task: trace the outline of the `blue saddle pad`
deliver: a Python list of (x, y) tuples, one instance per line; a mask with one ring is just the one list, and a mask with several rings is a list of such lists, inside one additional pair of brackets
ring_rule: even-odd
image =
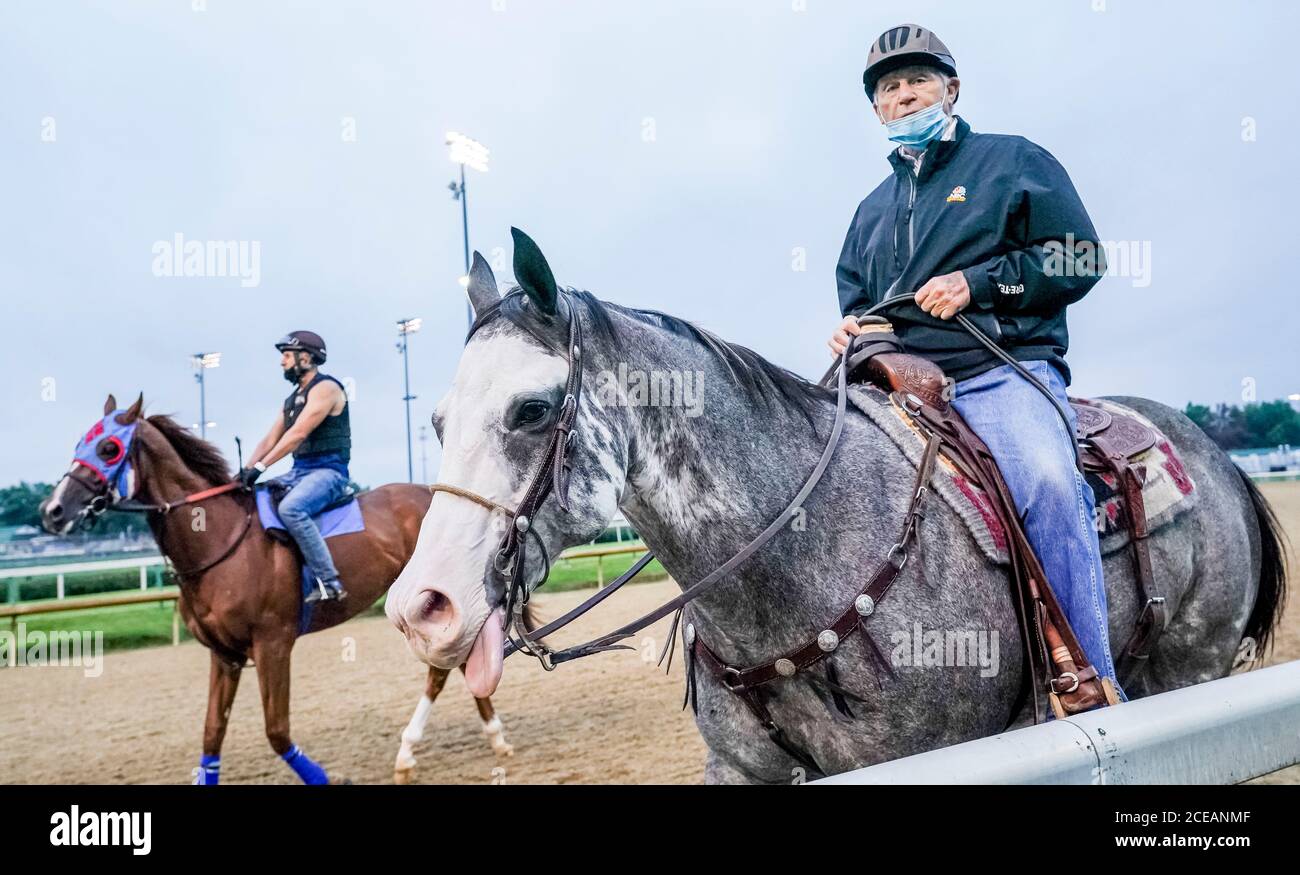
[[(358, 500), (354, 498), (346, 504), (328, 510), (312, 518), (325, 539), (341, 535), (365, 531), (364, 521)], [(255, 492), (259, 518), (264, 529), (269, 530), (273, 529), (286, 530), (273, 504), (270, 490), (262, 488)], [(316, 587), (315, 578), (304, 562), (301, 569), (301, 593), (304, 598)], [(303, 603), (300, 614), (299, 633), (304, 634), (310, 626), (313, 608)]]
[[(323, 537), (327, 539), (335, 536), (364, 531), (364, 522), (358, 500), (354, 498), (346, 504), (326, 511), (313, 518)], [(272, 502), (269, 489), (259, 489), (255, 492), (259, 518), (264, 529), (275, 529), (284, 530), (285, 528)]]

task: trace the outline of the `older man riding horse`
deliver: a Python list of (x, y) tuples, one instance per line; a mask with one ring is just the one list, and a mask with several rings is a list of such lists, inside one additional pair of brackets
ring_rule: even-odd
[[(673, 315), (614, 306), (588, 293), (561, 288), (536, 243), (515, 229), (514, 272), (519, 285), (501, 294), (485, 260), (476, 256), (468, 288), (476, 316), (451, 389), (433, 420), (444, 449), (438, 484), (411, 561), (391, 589), (385, 609), (416, 655), (431, 665), (465, 666), (473, 693), (490, 694), (502, 678), (504, 639), (548, 666), (621, 647), (655, 621), (678, 613), (687, 662), (688, 700), (710, 751), (704, 773), (709, 782), (779, 782), (830, 774), (998, 732), (1040, 713), (1028, 698), (1047, 691), (1054, 708), (1087, 687), (1082, 673), (1068, 686), (1068, 662), (1086, 663), (1077, 641), (1048, 635), (1057, 620), (1041, 575), (1019, 547), (1007, 559), (1006, 492), (998, 495), (999, 520), (990, 520), (965, 474), (988, 468), (987, 448), (950, 441), (944, 397), (846, 385), (861, 337), (839, 357), (829, 392)], [(1170, 484), (1171, 511), (1139, 531), (1169, 619), (1141, 665), (1123, 679), (1129, 696), (1145, 696), (1228, 674), (1247, 637), (1263, 652), (1286, 600), (1285, 565), (1277, 520), (1248, 478), (1185, 415), (1143, 398), (1094, 401), (1115, 423), (1141, 417), (1158, 436), (1158, 456), (1147, 456), (1149, 484)], [(518, 612), (547, 575), (550, 557), (599, 533), (620, 508), (683, 591), (652, 612), (590, 642), (555, 650), (545, 639), (609, 595), (626, 576), (543, 628), (532, 627)], [(702, 373), (707, 403), (699, 407), (612, 402), (582, 383), (623, 367), (645, 371)], [(1026, 653), (986, 669), (964, 659), (948, 660), (942, 640), (933, 660), (884, 657), (874, 642), (910, 637), (915, 629), (999, 638), (1005, 653)], [(1136, 564), (1113, 534), (1102, 548), (1113, 641), (1122, 641), (1145, 611)], [(1103, 434), (1105, 415), (1083, 433)], [(907, 422), (930, 435), (922, 442)]]

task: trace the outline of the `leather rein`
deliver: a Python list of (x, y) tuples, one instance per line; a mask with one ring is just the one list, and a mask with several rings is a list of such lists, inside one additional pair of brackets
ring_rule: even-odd
[[(164, 515), (176, 508), (200, 502), (210, 498), (226, 494), (244, 488), (238, 481), (189, 494), (173, 502), (168, 502), (156, 505), (142, 504), (122, 507), (120, 503), (109, 508), (120, 512), (137, 513), (157, 513)], [(245, 520), (235, 536), (223, 551), (210, 560), (194, 568), (185, 570), (173, 569), (179, 579), (195, 578), (217, 566), (233, 555), (246, 537), (252, 526), (254, 511), (251, 507), (245, 511)], [(160, 551), (166, 553), (162, 540), (162, 530), (160, 526), (158, 537)]]
[[(632, 567), (572, 610), (535, 630), (528, 630), (522, 616), (530, 594), (523, 578), (526, 533), (533, 533), (534, 514), (553, 489), (562, 510), (568, 511), (567, 493), (570, 462), (566, 455), (575, 439), (573, 428), (581, 395), (582, 337), (576, 304), (569, 298), (569, 370), (563, 407), (553, 428), (546, 453), (534, 473), (524, 499), (514, 511), (468, 490), (447, 484), (432, 484), (431, 491), (455, 495), (512, 518), (493, 558), (493, 568), (507, 580), (506, 624), (516, 637), (507, 639), (504, 656), (520, 651), (533, 655), (548, 672), (560, 663), (610, 650), (634, 648), (619, 643), (672, 613), (677, 613), (664, 655), (673, 644), (681, 610), (736, 570), (775, 537), (794, 517), (823, 476), (839, 443), (846, 415), (848, 362), (855, 343), (850, 343), (821, 381), (822, 386), (835, 379), (836, 409), (833, 425), (818, 461), (795, 496), (772, 522), (723, 564), (664, 604), (607, 634), (572, 647), (556, 651), (541, 641), (585, 614), (626, 584), (655, 558), (649, 550)], [(905, 565), (937, 448), (937, 439), (931, 438), (906, 517), (903, 530), (869, 583), (846, 616), (864, 617), (872, 611), (862, 609), (881, 597)], [(477, 318), (465, 341), (500, 311), (499, 303)], [(863, 314), (869, 315), (912, 296), (889, 297)], [(545, 582), (551, 565), (540, 539), (536, 539), (547, 565), (538, 587)], [(695, 644), (691, 626), (685, 634), (688, 649)], [(811, 651), (799, 667), (817, 660)], [(825, 632), (818, 638), (823, 646), (830, 640)], [(820, 647), (823, 656), (835, 647)], [(736, 681), (747, 680), (737, 672)]]

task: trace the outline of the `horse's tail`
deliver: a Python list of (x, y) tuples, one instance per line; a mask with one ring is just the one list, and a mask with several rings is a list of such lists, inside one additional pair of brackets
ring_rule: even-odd
[(1273, 633), (1280, 621), (1287, 599), (1287, 562), (1284, 550), (1285, 536), (1276, 514), (1252, 479), (1242, 469), (1237, 470), (1250, 497), (1259, 528), (1261, 548), (1259, 585), (1255, 603), (1242, 635), (1255, 640), (1255, 662), (1262, 660), (1272, 643)]

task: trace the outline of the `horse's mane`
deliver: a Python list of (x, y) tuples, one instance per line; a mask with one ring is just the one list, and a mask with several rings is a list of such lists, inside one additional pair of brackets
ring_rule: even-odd
[(197, 436), (168, 416), (159, 414), (146, 417), (148, 423), (159, 430), (178, 454), (185, 465), (197, 475), (215, 485), (219, 485), (230, 480), (231, 476), (224, 457), (217, 447)]
[[(625, 347), (628, 339), (621, 336), (610, 313), (615, 313), (698, 343), (715, 356), (726, 366), (748, 398), (771, 408), (793, 408), (815, 425), (815, 413), (835, 400), (830, 391), (768, 360), (758, 353), (744, 346), (726, 341), (687, 320), (655, 310), (632, 308), (600, 300), (588, 291), (567, 289), (569, 294), (583, 303), (591, 317), (591, 329), (598, 339), (612, 348)], [(503, 316), (537, 336), (546, 328), (530, 323), (540, 322), (535, 309), (522, 307), (524, 295), (507, 294), (502, 300)], [(566, 343), (560, 341), (557, 348), (562, 352)]]

